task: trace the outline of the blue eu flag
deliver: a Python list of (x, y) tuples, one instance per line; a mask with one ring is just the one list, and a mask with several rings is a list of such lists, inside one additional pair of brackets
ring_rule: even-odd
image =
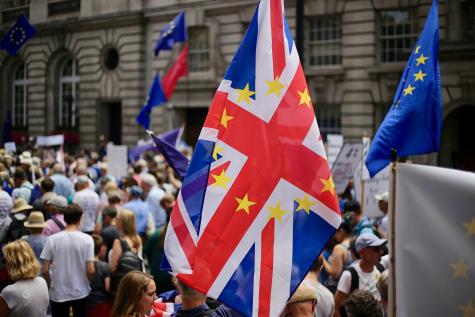
[(15, 55), (17, 51), (21, 48), (24, 43), (26, 42), (36, 34), (36, 30), (29, 22), (27, 18), (22, 14), (18, 19), (15, 24), (4, 36), (1, 41), (0, 45), (3, 49), (7, 50), (10, 55)]
[(164, 157), (167, 162), (182, 179), (185, 177), (188, 168), (189, 162), (187, 158), (179, 151), (172, 145), (163, 139), (152, 134), (152, 138), (155, 144), (157, 149)]
[(149, 129), (150, 125), (150, 114), (153, 107), (161, 105), (167, 101), (160, 83), (160, 78), (158, 74), (155, 77), (151, 87), (150, 88), (148, 94), (147, 99), (144, 105), (136, 119), (136, 121), (146, 129)]
[(187, 40), (187, 34), (185, 22), (185, 13), (186, 12), (182, 11), (175, 17), (173, 21), (169, 22), (161, 32), (156, 44), (155, 49), (155, 56), (157, 56), (160, 50), (164, 49), (167, 50), (171, 50), (175, 42), (183, 42)]
[(422, 32), (408, 61), (396, 91), (392, 105), (374, 138), (367, 157), (366, 165), (372, 177), (390, 163), (391, 149), (395, 149), (400, 157), (430, 153), (439, 150), (442, 115), (440, 74), (438, 61), (439, 41), (438, 14), (438, 1), (434, 0), (427, 18)]

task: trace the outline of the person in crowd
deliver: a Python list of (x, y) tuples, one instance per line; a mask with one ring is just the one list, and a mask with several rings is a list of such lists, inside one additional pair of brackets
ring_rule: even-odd
[(67, 200), (63, 196), (55, 195), (45, 203), (45, 208), (49, 215), (50, 215), (50, 219), (46, 220), (47, 226), (43, 230), (43, 235), (48, 236), (52, 235), (65, 229), (66, 225), (64, 218), (63, 211), (67, 206)]
[(112, 249), (114, 241), (120, 237), (120, 233), (117, 228), (116, 223), (117, 209), (111, 206), (107, 206), (109, 207), (104, 208), (102, 215), (103, 215), (103, 224), (104, 229), (100, 233), (106, 248), (106, 254), (109, 254), (109, 251)]
[(78, 205), (82, 208), (84, 212), (82, 222), (80, 227), (81, 231), (91, 235), (95, 231), (95, 226), (99, 205), (100, 202), (98, 194), (89, 188), (89, 179), (86, 175), (82, 175), (77, 178), (76, 185), (78, 189), (73, 198), (73, 202)]
[(378, 302), (381, 298), (375, 283), (377, 282), (381, 273), (376, 266), (379, 264), (383, 251), (383, 247), (387, 242), (387, 240), (378, 238), (377, 236), (371, 233), (364, 233), (357, 237), (355, 244), (356, 250), (360, 256), (360, 261), (351, 266), (350, 268), (342, 273), (335, 295), (335, 317), (340, 317), (340, 309), (343, 303), (352, 292), (357, 289), (369, 291)]
[(87, 298), (88, 311), (87, 314), (88, 317), (109, 317), (112, 309), (112, 296), (110, 292), (110, 271), (108, 263), (101, 261), (106, 255), (106, 248), (100, 235), (93, 234), (92, 237), (94, 241), (94, 262), (95, 274), (91, 281), (91, 291)]
[(120, 238), (114, 240), (112, 249), (110, 255), (109, 263), (112, 273), (116, 270), (120, 257), (123, 253), (125, 251), (123, 247), (125, 241), (125, 246), (129, 248), (130, 250), (141, 258), (143, 251), (142, 241), (136, 230), (135, 217), (134, 213), (129, 210), (123, 210), (119, 212), (116, 218), (116, 226), (120, 233)]
[(321, 316), (319, 315), (315, 315), (315, 308), (318, 301), (315, 293), (313, 289), (304, 283), (301, 283), (298, 287), (292, 296), (288, 301), (283, 311), (280, 316), (285, 317), (306, 317)]
[(62, 196), (67, 199), (72, 199), (74, 192), (73, 186), (70, 180), (65, 176), (65, 172), (63, 167), (60, 163), (55, 163), (51, 170), (52, 174), (50, 177), (53, 181), (55, 185), (53, 191), (58, 195)]
[(89, 178), (88, 174), (87, 167), (86, 163), (85, 163), (78, 165), (76, 168), (76, 176), (73, 181), (73, 186), (75, 185), (78, 180), (78, 179), (80, 176), (84, 176), (87, 178), (89, 186), (88, 187), (90, 190), (95, 191), (95, 187), (96, 187), (95, 183)]
[(41, 196), (33, 202), (32, 206), (36, 210), (43, 212), (43, 215), (46, 216), (47, 212), (45, 208), (45, 202), (57, 195), (53, 192), (54, 186), (54, 181), (50, 178), (45, 178), (45, 179), (41, 181), (40, 189), (41, 191)]
[(49, 301), (48, 288), (44, 279), (38, 276), (40, 270), (40, 266), (28, 242), (21, 240), (16, 240), (4, 246), (3, 251), (6, 267), (9, 275), (14, 284), (5, 287), (0, 294), (0, 316), (23, 317), (42, 317), (46, 316)]
[(320, 255), (314, 262), (311, 267), (303, 282), (313, 290), (316, 295), (317, 302), (315, 310), (315, 317), (333, 317), (334, 311), (334, 298), (332, 293), (323, 285), (319, 281), (319, 276), (323, 266), (323, 256)]
[(138, 271), (131, 271), (123, 277), (120, 283), (112, 311), (112, 317), (146, 317), (151, 311), (154, 301), (157, 297), (156, 292), (156, 286), (152, 276), (146, 273)]
[(388, 315), (388, 310), (389, 300), (388, 295), (389, 275), (389, 270), (386, 269), (386, 270), (382, 272), (378, 280), (377, 285), (378, 290), (381, 296), (381, 303), (383, 307), (384, 311), (384, 316), (387, 317)]
[(94, 243), (92, 237), (84, 233), (79, 230), (80, 223), (83, 211), (79, 205), (73, 204), (65, 208), (64, 213), (64, 219), (66, 223), (66, 229), (49, 237), (41, 255), (43, 262), (43, 266), (42, 271), (50, 289), (52, 317), (69, 317), (70, 308), (72, 308), (74, 317), (86, 317), (87, 309), (87, 303), (86, 299), (90, 291), (90, 287), (89, 282), (94, 275)]
[(364, 290), (355, 290), (349, 297), (346, 303), (346, 311), (348, 317), (383, 317), (383, 310), (381, 305), (377, 299), (376, 300), (370, 291)]
[(25, 172), (22, 168), (16, 168), (14, 173), (13, 176), (13, 180), (15, 188), (12, 193), (12, 199), (14, 200), (17, 198), (23, 198), (26, 202), (30, 202), (31, 194), (33, 189), (33, 185), (27, 180), (27, 176)]
[(146, 196), (146, 202), (153, 217), (155, 228), (159, 228), (163, 226), (167, 219), (166, 213), (163, 209), (160, 204), (160, 200), (165, 196), (165, 191), (158, 186), (156, 178), (152, 174), (146, 173), (141, 175), (141, 181), (140, 185), (143, 191)]
[(389, 197), (389, 193), (387, 191), (380, 194), (376, 195), (375, 196), (376, 201), (378, 202), (378, 206), (379, 210), (384, 214), (381, 218), (377, 219), (376, 224), (378, 231), (382, 238), (387, 238), (387, 234), (389, 229), (388, 218)]
[(126, 189), (129, 195), (129, 199), (128, 203), (124, 204), (122, 208), (130, 210), (134, 213), (136, 220), (137, 231), (142, 238), (145, 238), (148, 230), (148, 224), (149, 218), (153, 221), (151, 213), (147, 204), (141, 198), (143, 192), (140, 186), (133, 186)]
[(24, 223), (27, 219), (30, 212), (32, 210), (32, 206), (27, 203), (23, 198), (16, 198), (14, 202), (13, 208), (10, 215), (2, 224), (0, 228), (0, 240), (4, 243), (13, 241), (29, 234), (29, 232), (24, 225)]
[(348, 201), (345, 205), (345, 214), (350, 213), (352, 221), (354, 228), (354, 234), (356, 237), (364, 233), (373, 233), (373, 228), (371, 220), (368, 217), (364, 216), (360, 205), (357, 201)]
[(41, 253), (45, 245), (47, 240), (46, 236), (42, 235), (43, 229), (48, 225), (44, 220), (43, 212), (38, 211), (32, 211), (29, 215), (28, 220), (23, 225), (29, 230), (31, 234), (27, 236), (25, 240), (29, 243), (38, 261), (41, 261), (40, 258)]
[(5, 191), (1, 189), (0, 190), (0, 227), (1, 229), (3, 224), (9, 216), (12, 210), (13, 206), (13, 200), (12, 200), (10, 195)]
[(323, 256), (323, 266), (328, 275), (328, 278), (324, 285), (333, 293), (335, 293), (341, 273), (352, 264), (353, 260), (350, 249), (350, 242), (353, 237), (352, 233), (353, 229), (350, 219), (344, 217), (343, 220), (332, 239), (334, 239), (337, 244), (332, 248), (328, 261)]

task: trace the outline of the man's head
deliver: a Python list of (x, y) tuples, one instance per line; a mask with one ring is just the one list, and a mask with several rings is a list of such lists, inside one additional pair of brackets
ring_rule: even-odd
[(120, 204), (121, 202), (122, 195), (120, 191), (118, 190), (115, 190), (107, 192), (108, 201), (111, 206)]
[(67, 205), (67, 200), (63, 196), (55, 195), (45, 203), (46, 210), (52, 214), (61, 213)]
[(388, 207), (389, 195), (387, 191), (380, 194), (376, 195), (375, 194), (375, 198), (378, 203), (378, 206), (381, 211), (385, 214), (387, 214), (388, 210)]
[(88, 177), (84, 175), (79, 175), (81, 176), (78, 176), (76, 184), (78, 191), (89, 187), (89, 181)]
[(374, 297), (370, 291), (364, 290), (356, 290), (352, 292), (348, 298), (346, 305), (346, 309), (349, 317), (383, 317), (383, 309), (380, 303)]
[(131, 200), (140, 199), (143, 193), (141, 187), (135, 185), (127, 188), (127, 192), (129, 193), (130, 199)]
[(45, 178), (41, 183), (41, 189), (42, 193), (51, 192), (52, 192), (55, 184), (53, 180), (50, 178)]
[(114, 207), (110, 206), (103, 208), (103, 223), (106, 227), (106, 225), (110, 225), (117, 215), (117, 209)]
[(360, 254), (361, 260), (369, 264), (374, 265), (380, 262), (383, 251), (383, 247), (387, 242), (387, 240), (378, 238), (377, 236), (371, 233), (360, 234), (356, 240), (355, 245), (356, 251)]
[(305, 282), (300, 284), (300, 285), (289, 300), (281, 316), (296, 317), (310, 317), (314, 316), (314, 311), (316, 304), (317, 297), (315, 291), (311, 287), (307, 286)]
[(21, 168), (17, 167), (13, 175), (13, 179), (15, 188), (21, 187), (21, 186), (27, 179), (27, 177), (25, 171)]
[(152, 175), (148, 173), (141, 175), (141, 183), (140, 185), (144, 192), (147, 193), (151, 190), (151, 188), (157, 185), (157, 181), (155, 177)]
[(72, 204), (65, 208), (63, 212), (64, 216), (64, 221), (65, 221), (67, 225), (76, 225), (80, 222), (83, 212), (82, 208), (78, 205), (76, 204)]

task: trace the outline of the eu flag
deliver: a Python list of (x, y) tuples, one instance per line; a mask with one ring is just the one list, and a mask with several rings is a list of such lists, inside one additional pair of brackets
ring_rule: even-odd
[(422, 32), (408, 61), (395, 94), (392, 106), (376, 134), (373, 141), (366, 160), (366, 165), (372, 177), (390, 163), (391, 149), (395, 149), (398, 156), (406, 156), (424, 154), (434, 152), (439, 150), (442, 115), (440, 73), (438, 60), (439, 42), (438, 11), (438, 1), (434, 0), (427, 18)]
[(159, 51), (163, 49), (167, 50), (171, 50), (174, 43), (177, 42), (183, 42), (187, 40), (187, 33), (185, 23), (185, 13), (186, 12), (182, 11), (175, 17), (173, 21), (169, 22), (161, 32), (159, 39), (157, 41), (155, 48), (155, 56), (159, 55)]
[(27, 18), (22, 14), (18, 19), (15, 24), (4, 36), (1, 41), (0, 45), (3, 49), (7, 50), (10, 55), (15, 55), (16, 53), (22, 46), (25, 43), (36, 34), (36, 30), (29, 22)]
[(150, 125), (150, 114), (153, 107), (158, 106), (166, 102), (166, 99), (161, 86), (160, 82), (160, 78), (157, 73), (148, 93), (147, 99), (144, 105), (136, 119), (136, 121), (146, 129), (149, 129)]
[(179, 176), (183, 179), (185, 176), (188, 168), (189, 162), (187, 158), (179, 151), (172, 145), (160, 137), (156, 137), (155, 135), (151, 134), (153, 140), (158, 150), (165, 158), (168, 163)]

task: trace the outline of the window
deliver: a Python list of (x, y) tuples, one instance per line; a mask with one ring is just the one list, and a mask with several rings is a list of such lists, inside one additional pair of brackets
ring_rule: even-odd
[(414, 45), (417, 39), (418, 34), (417, 15), (417, 11), (410, 9), (412, 10), (387, 10), (379, 12), (379, 57), (381, 62), (397, 62), (407, 60)]
[(325, 138), (327, 134), (341, 134), (341, 109), (339, 105), (330, 105), (318, 105), (316, 108), (316, 116), (319, 127), (321, 134), (325, 136)]
[(77, 61), (69, 57), (63, 65), (61, 71), (61, 75), (59, 85), (59, 90), (58, 125), (61, 128), (69, 127), (69, 116), (71, 110), (71, 127), (76, 127), (76, 108), (78, 85), (79, 81)]
[(208, 28), (204, 27), (205, 28), (196, 28), (190, 29), (189, 36), (189, 72), (200, 72), (209, 70), (209, 49)]
[(471, 0), (473, 1), (466, 1), (461, 4), (462, 20), (462, 26), (463, 38), (466, 40), (475, 40), (475, 1)]
[(12, 88), (12, 107), (11, 111), (12, 117), (12, 126), (18, 128), (26, 128), (27, 124), (27, 84), (28, 84), (26, 63), (21, 63), (17, 68), (15, 72), (14, 77)]
[(320, 65), (336, 65), (341, 64), (341, 16), (320, 16), (309, 18), (308, 23), (307, 37), (309, 52), (309, 65), (313, 66)]
[(30, 0), (6, 0), (2, 2), (2, 22), (5, 24), (10, 24), (16, 21), (21, 14), (23, 14), (27, 17), (29, 17), (29, 10)]
[(79, 12), (80, 10), (80, 0), (49, 0), (48, 3), (48, 15), (51, 16), (72, 13)]

